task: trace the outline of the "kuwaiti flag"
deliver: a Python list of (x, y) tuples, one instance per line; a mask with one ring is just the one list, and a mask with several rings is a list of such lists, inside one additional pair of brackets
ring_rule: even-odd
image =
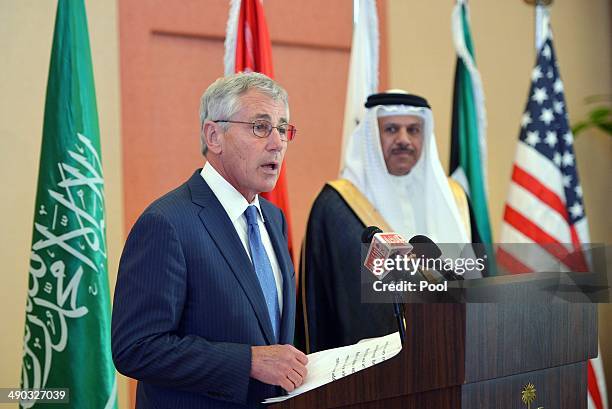
[(486, 116), (481, 78), (474, 59), (474, 49), (469, 24), (469, 15), (467, 5), (464, 0), (458, 0), (453, 10), (452, 19), (453, 40), (456, 48), (457, 56), (454, 88), (450, 164), (449, 172), (453, 178), (460, 183), (470, 198), (476, 224), (480, 238), (484, 244), (492, 244), (492, 238), (487, 201), (486, 178), (486, 158), (487, 154), (486, 131)]
[[(250, 71), (263, 73), (269, 77), (274, 78), (271, 43), (265, 18), (262, 0), (232, 0), (231, 2), (226, 34), (224, 63), (226, 75), (238, 72)], [(288, 232), (289, 252), (293, 258), (293, 253), (287, 183), (286, 178), (286, 159), (281, 169), (280, 176), (274, 189), (261, 195), (269, 200), (283, 210), (288, 224)]]
[(362, 120), (365, 113), (365, 102), (368, 96), (378, 91), (379, 50), (379, 37), (377, 13), (375, 0), (357, 0), (353, 2), (357, 8), (357, 20), (354, 26), (351, 50), (344, 119), (340, 171), (343, 167), (345, 146), (348, 140), (358, 123)]
[[(568, 122), (563, 83), (561, 79), (549, 27), (546, 22), (547, 31), (544, 36), (544, 41), (538, 52), (536, 65), (531, 74), (531, 84), (526, 108), (522, 117), (518, 144), (502, 226), (501, 243), (523, 243), (534, 244), (528, 248), (517, 246), (499, 246), (496, 258), (500, 265), (512, 272), (542, 271), (545, 265), (566, 264), (572, 271), (585, 271), (587, 262), (583, 257), (577, 259), (566, 256), (573, 251), (580, 256), (581, 245), (590, 243), (588, 227), (584, 206), (583, 192), (579, 181), (572, 135)], [(590, 409), (608, 409), (604, 375), (600, 357), (588, 361), (588, 400)]]

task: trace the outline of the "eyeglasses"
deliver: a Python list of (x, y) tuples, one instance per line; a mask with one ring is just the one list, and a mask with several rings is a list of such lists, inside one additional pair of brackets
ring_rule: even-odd
[(271, 122), (264, 120), (256, 120), (251, 122), (224, 120), (214, 120), (213, 123), (235, 123), (252, 125), (252, 131), (255, 136), (259, 138), (265, 138), (269, 137), (273, 129), (277, 129), (281, 140), (286, 141), (291, 141), (295, 138), (297, 131), (296, 127), (294, 125), (286, 124), (281, 124), (274, 127)]

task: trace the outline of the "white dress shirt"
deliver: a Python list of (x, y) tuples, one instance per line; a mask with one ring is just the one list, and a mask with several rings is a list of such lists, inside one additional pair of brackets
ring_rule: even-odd
[(246, 199), (227, 181), (218, 172), (214, 167), (207, 162), (201, 171), (201, 175), (216, 196), (232, 222), (249, 258), (251, 258), (248, 240), (248, 227), (245, 212), (249, 205), (255, 205), (258, 211), (258, 225), (263, 245), (271, 264), (276, 285), (279, 305), (279, 309), (282, 315), (283, 302), (282, 291), (283, 280), (279, 265), (268, 233), (264, 223), (265, 223), (261, 210), (258, 195), (256, 195), (252, 203), (248, 203)]

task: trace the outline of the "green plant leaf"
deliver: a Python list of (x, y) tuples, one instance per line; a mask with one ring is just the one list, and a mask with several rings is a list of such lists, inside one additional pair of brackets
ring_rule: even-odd
[[(594, 126), (610, 136), (612, 136), (612, 107), (607, 104), (597, 106), (589, 111), (586, 119), (578, 122), (572, 127), (572, 131), (575, 137), (576, 136), (589, 128)], [(585, 102), (588, 104), (595, 103), (605, 103), (612, 100), (612, 95), (606, 94), (601, 95), (593, 95), (585, 98)]]
[(572, 127), (572, 132), (575, 138), (579, 133), (580, 133), (586, 129), (591, 126), (591, 124), (585, 121), (580, 121)]
[(590, 112), (589, 116), (592, 122), (597, 123), (603, 122), (603, 121), (606, 117), (610, 117), (612, 113), (612, 110), (608, 107), (597, 107)]
[(598, 124), (598, 128), (605, 132), (606, 133), (610, 136), (612, 136), (612, 122), (608, 122), (606, 123)]

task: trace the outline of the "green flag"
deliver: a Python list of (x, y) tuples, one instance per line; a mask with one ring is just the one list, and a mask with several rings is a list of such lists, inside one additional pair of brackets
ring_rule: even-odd
[(22, 402), (21, 407), (94, 408), (116, 408), (116, 378), (110, 350), (110, 309), (105, 232), (105, 204), (96, 101), (84, 0), (59, 0), (58, 5), (48, 81), (30, 260), (21, 384), (23, 389), (69, 388), (70, 405)]
[(451, 144), (450, 171), (451, 176), (460, 183), (469, 196), (480, 240), (484, 243), (491, 244), (492, 239), (487, 202), (486, 185), (486, 122), (481, 79), (475, 63), (466, 5), (463, 0), (458, 0), (454, 10), (452, 19), (453, 29), (453, 38), (458, 56), (455, 76)]

